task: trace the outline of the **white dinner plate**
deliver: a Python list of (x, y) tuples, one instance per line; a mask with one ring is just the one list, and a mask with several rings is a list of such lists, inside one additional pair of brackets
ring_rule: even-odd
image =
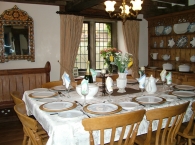
[(139, 82), (135, 79), (127, 79), (127, 83), (130, 84), (134, 84)]
[(88, 110), (93, 112), (102, 113), (116, 111), (118, 108), (118, 106), (114, 104), (104, 103), (99, 103), (97, 104), (92, 104), (87, 107)]
[(59, 85), (61, 86), (55, 86), (50, 89), (52, 89), (57, 91), (61, 91), (66, 90), (66, 89), (64, 85)]
[(157, 69), (159, 67), (148, 67), (151, 69)]
[(46, 91), (40, 92), (42, 91), (39, 91), (29, 94), (30, 97), (35, 98), (47, 98), (56, 96), (58, 94), (56, 92)]
[(42, 99), (37, 100), (40, 102), (46, 102), (44, 103), (49, 102), (54, 102), (59, 100), (56, 98), (44, 98)]
[(119, 104), (123, 109), (128, 110), (134, 109), (135, 107), (139, 106), (139, 104), (134, 102), (120, 102)]
[(168, 101), (173, 101), (177, 99), (177, 96), (171, 95), (163, 94), (159, 96), (167, 100)]
[(175, 85), (174, 87), (180, 90), (187, 90), (185, 91), (195, 90), (195, 87), (194, 86), (186, 85)]
[(63, 110), (69, 108), (73, 106), (73, 103), (69, 102), (49, 102), (51, 103), (47, 103), (43, 105), (43, 108), (49, 110), (60, 110), (58, 111)]
[(195, 92), (189, 91), (173, 91), (172, 94), (179, 97), (194, 97), (195, 96)]
[(142, 97), (138, 97), (135, 99), (136, 101), (141, 103), (144, 104), (157, 104), (163, 101), (163, 99), (159, 97), (151, 96), (144, 96)]
[(64, 118), (69, 119), (73, 119), (84, 115), (83, 114), (81, 111), (74, 110), (71, 110), (67, 111), (58, 113), (58, 116)]
[(48, 89), (46, 88), (37, 88), (33, 89), (33, 91), (48, 91)]

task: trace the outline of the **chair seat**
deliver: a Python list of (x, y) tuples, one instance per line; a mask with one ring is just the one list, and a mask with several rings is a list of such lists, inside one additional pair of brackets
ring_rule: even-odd
[[(135, 140), (135, 144), (136, 143), (139, 145), (144, 145), (144, 143), (146, 139), (147, 134), (144, 134), (137, 136)], [(155, 145), (155, 143), (156, 131), (153, 131), (151, 137), (151, 141), (150, 139), (151, 143), (150, 145)], [(175, 140), (171, 143), (167, 144), (166, 143), (163, 145), (175, 145), (176, 143), (176, 139), (173, 139)], [(159, 145), (160, 145), (161, 141), (161, 138), (159, 138)], [(163, 131), (162, 129), (162, 131), (161, 134)]]

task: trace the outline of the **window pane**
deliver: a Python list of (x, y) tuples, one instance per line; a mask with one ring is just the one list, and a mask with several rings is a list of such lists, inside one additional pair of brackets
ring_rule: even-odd
[(79, 47), (77, 56), (75, 66), (79, 68), (77, 69), (86, 69), (86, 62), (88, 59), (88, 23), (83, 23), (83, 25), (81, 37), (81, 41)]
[(111, 24), (109, 23), (96, 23), (96, 40), (95, 38), (96, 44), (96, 69), (102, 69), (103, 67), (103, 58), (101, 58), (100, 54), (100, 50), (104, 49), (105, 48), (111, 47)]

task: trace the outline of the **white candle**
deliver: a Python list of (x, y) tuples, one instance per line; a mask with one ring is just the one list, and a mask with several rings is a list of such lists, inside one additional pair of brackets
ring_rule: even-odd
[(102, 74), (106, 74), (106, 70), (104, 69), (102, 69), (101, 72)]

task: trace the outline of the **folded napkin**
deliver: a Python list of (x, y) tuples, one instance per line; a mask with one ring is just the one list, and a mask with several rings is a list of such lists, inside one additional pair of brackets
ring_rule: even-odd
[(145, 88), (145, 84), (146, 76), (145, 74), (138, 79), (139, 84), (139, 88)]
[(113, 81), (111, 77), (107, 77), (106, 80), (106, 87), (109, 92), (112, 92), (113, 90)]
[(172, 73), (170, 71), (166, 77), (167, 81), (167, 84), (172, 84)]
[(64, 72), (62, 76), (63, 84), (64, 85), (65, 85), (67, 89), (68, 89), (71, 81), (68, 74), (65, 72)]
[(91, 75), (92, 73), (93, 82), (97, 82), (96, 81), (97, 72), (95, 70), (91, 69), (90, 68)]
[(166, 75), (166, 70), (164, 68), (160, 74), (161, 78), (161, 81), (165, 81)]
[(89, 89), (88, 86), (88, 80), (84, 79), (81, 81), (81, 94), (88, 94)]

